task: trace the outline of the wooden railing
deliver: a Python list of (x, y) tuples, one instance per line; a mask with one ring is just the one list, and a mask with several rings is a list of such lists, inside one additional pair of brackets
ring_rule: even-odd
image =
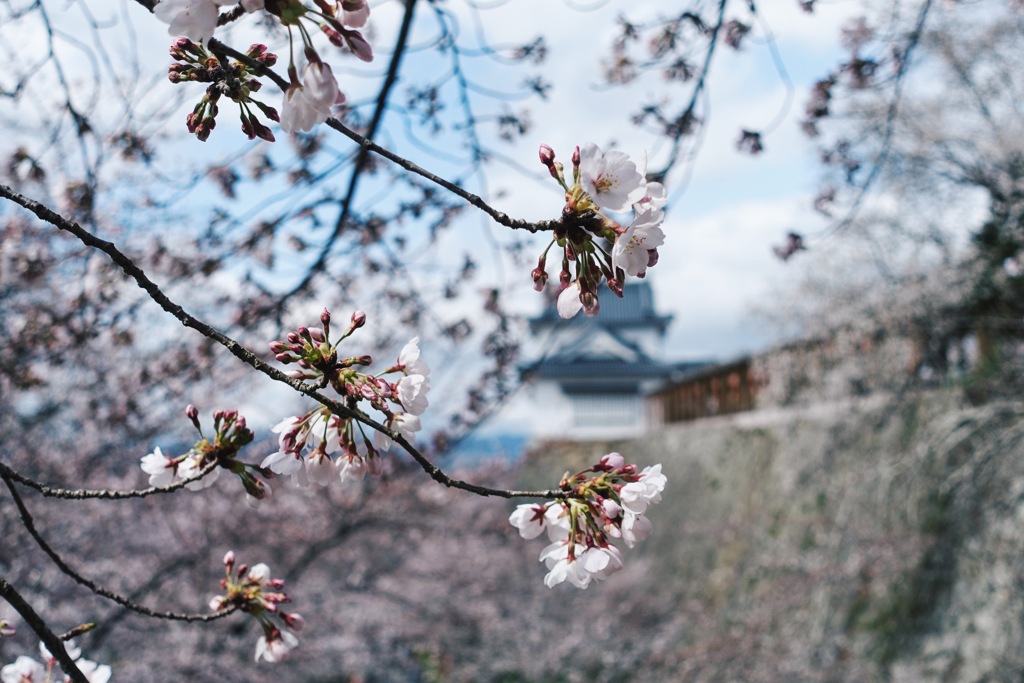
[(752, 371), (751, 359), (747, 357), (731, 363), (702, 369), (649, 396), (655, 422), (668, 423), (692, 420), (704, 417), (729, 414), (753, 409), (760, 382)]

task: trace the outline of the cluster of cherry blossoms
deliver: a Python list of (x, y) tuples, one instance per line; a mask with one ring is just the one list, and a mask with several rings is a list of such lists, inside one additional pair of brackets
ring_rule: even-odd
[[(646, 182), (646, 161), (638, 165), (622, 152), (612, 151), (604, 153), (592, 142), (582, 148), (576, 147), (572, 157), (572, 186), (566, 182), (563, 165), (557, 161), (552, 147), (541, 145), (539, 155), (541, 161), (565, 191), (566, 203), (563, 209), (561, 223), (532, 273), (535, 289), (542, 292), (547, 283), (546, 261), (551, 247), (557, 244), (563, 254), (559, 279), (561, 291), (557, 301), (557, 311), (562, 318), (572, 318), (582, 309), (588, 316), (596, 315), (599, 309), (598, 290), (603, 277), (614, 294), (621, 297), (625, 276), (644, 277), (647, 269), (658, 262), (658, 248), (665, 240), (661, 227), (665, 216), (663, 208), (667, 202), (666, 188), (659, 182)], [(606, 214), (621, 214), (633, 212), (632, 222), (625, 226)]]
[(232, 410), (218, 410), (214, 412), (214, 434), (212, 440), (204, 436), (195, 406), (189, 405), (185, 412), (199, 434), (199, 440), (184, 454), (172, 457), (165, 455), (159, 447), (141, 459), (140, 468), (148, 475), (150, 486), (165, 487), (181, 481), (186, 481), (185, 487), (195, 492), (209, 487), (219, 478), (222, 469), (228, 470), (240, 478), (252, 505), (270, 495), (270, 488), (260, 477), (265, 474), (256, 466), (242, 462), (238, 457), (239, 451), (254, 440), (254, 433), (247, 428), (245, 418)]
[[(323, 386), (330, 386), (344, 401), (349, 408), (356, 409), (363, 400), (383, 415), (383, 422), (389, 431), (412, 444), (421, 427), (420, 416), (429, 405), (428, 399), (430, 367), (421, 357), (418, 337), (409, 341), (400, 352), (396, 363), (375, 376), (360, 370), (373, 362), (369, 355), (342, 357), (337, 349), (340, 343), (365, 324), (366, 314), (359, 310), (353, 314), (347, 331), (335, 343), (330, 342), (330, 313), (325, 309), (321, 316), (322, 328), (301, 327), (287, 335), (286, 340), (272, 342), (270, 346), (278, 361), (299, 367), (287, 374), (297, 379), (315, 380)], [(264, 460), (261, 467), (277, 474), (290, 476), (296, 485), (307, 488), (312, 481), (323, 486), (338, 478), (342, 481), (360, 480), (368, 473), (376, 475), (381, 471), (380, 452), (389, 450), (393, 440), (389, 434), (376, 430), (369, 434), (362, 423), (352, 418), (339, 416), (322, 406), (303, 415), (289, 417), (272, 428), (279, 436), (279, 449)], [(386, 379), (384, 375), (396, 375), (396, 380)]]
[[(0, 669), (0, 682), (5, 683), (64, 683), (72, 680), (61, 671), (56, 659), (52, 656), (44, 644), (40, 643), (41, 662), (23, 654), (13, 662)], [(71, 640), (65, 644), (65, 649), (89, 683), (106, 683), (110, 680), (112, 672), (109, 665), (100, 665), (93, 661), (81, 658), (81, 651)]]
[(567, 581), (580, 588), (586, 589), (591, 581), (604, 579), (623, 567), (622, 551), (610, 541), (619, 538), (628, 548), (650, 536), (652, 524), (644, 514), (650, 504), (659, 502), (667, 480), (661, 472), (661, 464), (645, 468), (638, 472), (635, 464), (626, 464), (621, 454), (611, 453), (602, 457), (596, 465), (572, 476), (566, 475), (559, 485), (566, 497), (540, 504), (520, 504), (508, 519), (524, 539), (536, 538), (545, 530), (551, 543), (542, 550), (539, 559), (550, 569), (543, 582), (549, 587)]
[[(298, 644), (298, 639), (295, 634), (301, 632), (305, 623), (300, 614), (280, 611), (279, 605), (291, 603), (291, 599), (283, 590), (285, 583), (283, 579), (275, 578), (271, 579), (268, 565), (260, 563), (251, 567), (245, 564), (236, 566), (236, 559), (233, 551), (228, 551), (224, 557), (225, 575), (220, 584), (225, 594), (213, 597), (210, 602), (210, 609), (218, 611), (235, 607), (256, 619), (263, 633), (257, 641), (255, 657), (257, 663), (261, 658), (271, 663), (283, 661)], [(279, 620), (284, 630), (275, 623), (274, 618)]]
[[(243, 131), (252, 139), (258, 137), (273, 142), (273, 133), (256, 118), (250, 105), (255, 105), (270, 120), (279, 122), (285, 132), (308, 131), (331, 116), (332, 107), (346, 101), (331, 68), (325, 63), (314, 46), (307, 24), (324, 33), (333, 45), (347, 50), (361, 60), (369, 62), (373, 59), (372, 49), (359, 30), (367, 24), (370, 10), (367, 0), (314, 0), (311, 8), (299, 0), (243, 0), (239, 3), (227, 0), (160, 0), (153, 11), (157, 18), (169, 24), (169, 34), (182, 37), (172, 45), (171, 55), (178, 61), (169, 68), (169, 78), (173, 83), (194, 82), (210, 83), (204, 96), (187, 119), (189, 131), (205, 142), (216, 123), (217, 101), (224, 95), (240, 106)], [(224, 55), (215, 54), (201, 44), (208, 44), (218, 26), (220, 6), (237, 4), (247, 13), (262, 11), (278, 20), (289, 31), (290, 45), (294, 44), (292, 32), (294, 28), (300, 35), (306, 64), (300, 77), (294, 54), (290, 53), (288, 71), (289, 82), (280, 112), (252, 98), (262, 84), (253, 77), (253, 64), (227, 60)], [(259, 64), (257, 70), (274, 65), (276, 58), (262, 45), (252, 45), (245, 56)]]

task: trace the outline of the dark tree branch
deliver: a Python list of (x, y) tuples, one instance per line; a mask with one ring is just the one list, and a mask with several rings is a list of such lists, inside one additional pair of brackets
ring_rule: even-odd
[[(360, 411), (352, 409), (323, 395), (313, 386), (288, 376), (265, 362), (238, 342), (191, 315), (171, 299), (128, 257), (111, 242), (100, 239), (74, 222), (69, 221), (39, 202), (23, 196), (5, 185), (0, 185), (0, 196), (29, 210), (42, 220), (74, 236), (85, 244), (106, 254), (164, 310), (176, 318), (183, 325), (222, 345), (236, 357), (257, 371), (315, 400), (340, 417), (354, 419), (389, 436), (405, 450), (432, 479), (448, 487), (456, 488), (484, 496), (545, 498), (566, 497), (566, 493), (558, 490), (536, 491), (522, 491), (495, 489), (476, 485), (450, 477), (430, 461), (400, 434), (392, 431)], [(382, 148), (357, 135), (373, 150)], [(348, 131), (333, 118), (329, 121)]]
[(77, 666), (75, 662), (68, 654), (60, 637), (53, 632), (43, 620), (6, 579), (0, 577), (0, 595), (16, 610), (39, 637), (51, 654), (74, 683), (90, 683)]
[(205, 614), (194, 614), (157, 611), (139, 604), (113, 591), (104, 588), (86, 578), (70, 567), (46, 541), (36, 528), (32, 517), (12, 480), (1, 473), (0, 476), (10, 493), (18, 509), (22, 524), (36, 543), (47, 555), (59, 570), (95, 594), (108, 599), (122, 606), (149, 617), (186, 622), (208, 622), (224, 618), (238, 609), (236, 605), (220, 612)]
[(191, 479), (179, 481), (165, 487), (151, 487), (146, 489), (123, 491), (107, 490), (67, 489), (49, 486), (36, 481), (17, 472), (4, 463), (0, 461), (0, 476), (8, 477), (15, 481), (31, 488), (45, 496), (75, 500), (97, 499), (114, 500), (121, 500), (146, 497), (150, 495), (173, 492), (205, 477), (217, 467), (219, 463), (215, 461), (206, 465), (197, 476)]

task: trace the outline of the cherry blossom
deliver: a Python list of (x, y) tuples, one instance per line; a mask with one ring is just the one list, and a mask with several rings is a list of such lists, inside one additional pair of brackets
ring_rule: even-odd
[(148, 454), (141, 459), (141, 469), (146, 473), (150, 475), (149, 480), (149, 485), (157, 487), (164, 487), (173, 483), (175, 479), (177, 466), (173, 460), (164, 455), (159, 447), (156, 447), (152, 453)]
[(397, 385), (397, 392), (399, 400), (407, 413), (416, 416), (421, 415), (430, 404), (426, 396), (429, 390), (429, 380), (425, 375), (413, 374), (401, 378)]
[(46, 679), (46, 670), (44, 666), (32, 658), (24, 655), (19, 655), (13, 663), (7, 665), (0, 669), (0, 680), (3, 683), (43, 683)]
[(659, 502), (667, 481), (659, 465), (648, 467), (638, 473), (635, 465), (626, 463), (620, 453), (609, 453), (587, 470), (563, 477), (559, 487), (566, 494), (564, 498), (539, 504), (521, 504), (509, 515), (509, 521), (524, 539), (536, 538), (545, 530), (551, 543), (542, 550), (539, 558), (549, 570), (544, 579), (545, 585), (551, 587), (567, 581), (583, 590), (594, 580), (606, 579), (624, 566), (622, 550), (610, 542), (619, 539), (629, 548), (650, 535), (654, 525), (642, 514), (649, 504)]
[(509, 518), (509, 522), (518, 529), (521, 537), (525, 539), (531, 539), (537, 537), (547, 528), (546, 521), (546, 515), (549, 505), (523, 504), (518, 506)]
[(333, 481), (338, 475), (338, 468), (332, 459), (324, 450), (318, 449), (313, 452), (306, 460), (306, 473), (308, 480), (321, 486), (326, 486)]
[(230, 0), (162, 0), (153, 8), (153, 14), (160, 20), (169, 24), (168, 33), (173, 36), (183, 36), (196, 41), (205, 41), (212, 37), (217, 26), (218, 12), (218, 6), (236, 4)]
[[(178, 465), (177, 473), (179, 478), (183, 480), (189, 480), (197, 477), (205, 466), (202, 455), (195, 453), (188, 453)], [(215, 468), (203, 478), (188, 482), (184, 487), (191, 491), (199, 491), (211, 487), (218, 479), (221, 472), (221, 468)]]
[(289, 656), (290, 651), (298, 646), (298, 638), (290, 632), (274, 628), (271, 634), (262, 636), (257, 640), (255, 659), (258, 663), (261, 658), (270, 663), (275, 663), (283, 661)]
[(621, 537), (628, 547), (633, 547), (639, 542), (646, 539), (650, 535), (653, 530), (653, 525), (648, 518), (642, 515), (626, 512), (623, 517), (620, 528), (621, 530)]
[(300, 454), (290, 451), (278, 451), (267, 456), (261, 463), (261, 467), (268, 468), (275, 473), (283, 475), (291, 475), (304, 468), (304, 460)]
[(582, 589), (587, 588), (593, 576), (586, 570), (583, 562), (579, 561), (585, 550), (585, 546), (573, 543), (568, 540), (553, 542), (542, 551), (539, 559), (547, 565), (549, 571), (544, 580), (545, 585), (550, 588), (567, 580), (572, 584)]
[[(5, 683), (55, 683), (57, 679), (53, 679), (51, 672), (59, 671), (59, 665), (44, 644), (40, 641), (39, 648), (43, 665), (27, 656), (19, 656), (15, 663), (4, 667), (0, 672), (0, 682)], [(108, 683), (111, 677), (111, 668), (107, 665), (100, 665), (90, 660), (81, 658), (81, 650), (75, 645), (74, 641), (67, 641), (64, 646), (66, 653), (71, 658), (89, 683)], [(70, 677), (62, 676), (59, 680), (70, 681)]]
[(370, 12), (370, 8), (366, 0), (342, 0), (339, 4), (336, 16), (345, 25), (354, 28), (360, 28), (366, 25)]
[(662, 209), (668, 203), (667, 191), (664, 185), (658, 182), (648, 182), (646, 185), (645, 195), (639, 200), (633, 204), (633, 209), (635, 213), (640, 213), (647, 209)]
[(661, 472), (661, 464), (651, 467), (647, 467), (640, 474), (637, 481), (625, 484), (619, 492), (620, 499), (623, 507), (627, 510), (637, 515), (643, 514), (650, 503), (660, 502), (662, 492), (667, 481), (665, 476)]
[(617, 238), (612, 249), (612, 265), (614, 269), (620, 269), (628, 275), (641, 277), (645, 274), (649, 261), (649, 252), (664, 244), (664, 234), (660, 226), (664, 218), (662, 210), (646, 209), (637, 214), (634, 220), (624, 233)]
[(428, 364), (421, 358), (421, 354), (419, 346), (419, 337), (417, 336), (406, 343), (399, 355), (398, 362), (407, 374), (419, 374), (425, 376), (430, 376), (430, 369)]
[[(387, 423), (388, 428), (397, 432), (410, 443), (415, 443), (415, 433), (421, 430), (421, 421), (418, 416), (408, 413), (396, 413)], [(373, 437), (374, 441), (374, 447), (379, 450), (388, 451), (393, 442), (391, 438), (386, 434), (376, 430)]]
[(613, 212), (623, 212), (630, 208), (630, 205), (641, 200), (646, 195), (646, 182), (635, 163), (623, 152), (613, 151), (602, 153), (595, 143), (588, 143), (581, 148), (579, 165), (580, 183), (585, 191), (598, 206)]
[(569, 284), (560, 294), (556, 303), (556, 309), (560, 317), (564, 319), (569, 319), (575, 316), (583, 307), (581, 299), (581, 293), (579, 281), (578, 280)]
[(606, 545), (608, 546), (588, 548), (578, 560), (582, 562), (583, 570), (596, 579), (603, 580), (623, 567), (623, 559), (621, 551), (615, 545)]
[(251, 581), (261, 584), (265, 583), (270, 577), (271, 572), (269, 566), (265, 563), (258, 563), (250, 568), (247, 574), (247, 578)]
[(322, 62), (310, 62), (304, 69), (301, 83), (293, 83), (286, 92), (280, 116), (280, 126), (286, 132), (308, 131), (331, 116), (331, 107), (346, 101), (339, 88), (330, 66)]

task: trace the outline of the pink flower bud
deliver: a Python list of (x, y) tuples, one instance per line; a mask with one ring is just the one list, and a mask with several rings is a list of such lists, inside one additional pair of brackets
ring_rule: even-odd
[(580, 298), (583, 305), (583, 309), (585, 314), (590, 317), (594, 317), (598, 314), (600, 307), (599, 301), (597, 295), (592, 292), (582, 292)]
[(308, 330), (310, 337), (314, 342), (318, 343), (322, 343), (326, 341), (325, 337), (324, 332), (321, 328), (317, 328), (309, 328)]
[(343, 36), (346, 44), (356, 57), (365, 62), (369, 62), (373, 60), (372, 48), (358, 30), (345, 30)]
[(187, 418), (191, 421), (198, 427), (198, 410), (194, 405), (190, 404), (186, 407), (185, 414)]
[(223, 564), (227, 567), (229, 571), (234, 564), (236, 560), (233, 550), (229, 550), (224, 556), (223, 560)]
[(539, 266), (532, 271), (531, 276), (533, 280), (535, 291), (539, 292), (543, 291), (547, 283), (548, 277), (547, 272), (541, 267)]
[(280, 615), (288, 629), (295, 633), (299, 633), (303, 630), (305, 623), (304, 619), (299, 613), (281, 613)]
[(366, 320), (366, 316), (365, 312), (361, 310), (357, 310), (352, 314), (351, 321), (350, 331), (361, 328), (365, 325)]
[(602, 457), (595, 469), (603, 471), (608, 471), (617, 470), (621, 468), (626, 464), (623, 456), (615, 451)]
[(331, 318), (330, 311), (325, 307), (321, 313), (320, 318), (325, 334), (329, 334), (329, 330)]
[(545, 144), (541, 144), (539, 150), (539, 157), (542, 164), (551, 169), (553, 165), (555, 157), (555, 153), (551, 147)]
[(279, 590), (283, 589), (285, 585), (285, 581), (279, 578), (275, 578), (267, 582), (267, 586), (275, 590)]

